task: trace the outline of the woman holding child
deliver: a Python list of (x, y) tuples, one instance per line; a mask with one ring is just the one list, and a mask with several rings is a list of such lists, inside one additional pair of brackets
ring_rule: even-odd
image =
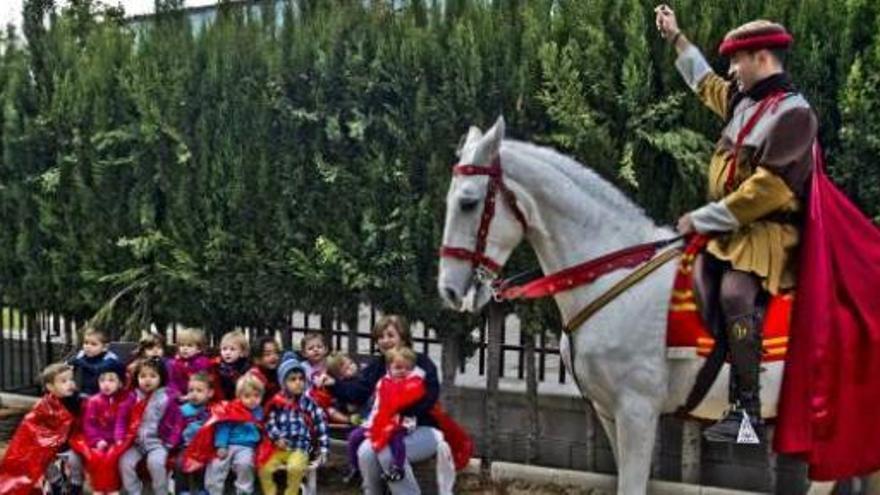
[[(383, 494), (383, 483), (387, 482), (392, 494), (416, 495), (421, 492), (409, 463), (424, 461), (433, 457), (437, 454), (438, 438), (435, 432), (437, 424), (432, 413), (439, 397), (440, 386), (436, 367), (428, 356), (416, 353), (415, 368), (424, 380), (424, 393), (419, 400), (402, 412), (401, 416), (414, 420), (403, 440), (406, 457), (402, 479), (390, 480), (388, 474), (395, 471), (391, 447), (386, 447), (378, 452), (374, 451), (372, 442), (366, 441), (360, 444), (357, 451), (358, 467), (363, 478), (363, 490), (366, 495)], [(329, 378), (327, 383), (335, 397), (346, 402), (363, 404), (369, 401), (381, 379), (387, 374), (386, 354), (399, 347), (412, 348), (412, 341), (408, 323), (402, 316), (386, 315), (380, 319), (374, 327), (372, 336), (382, 354), (371, 361), (360, 373), (356, 379), (335, 381)]]

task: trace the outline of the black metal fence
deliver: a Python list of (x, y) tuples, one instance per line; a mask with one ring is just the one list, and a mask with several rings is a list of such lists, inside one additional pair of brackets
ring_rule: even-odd
[[(41, 369), (51, 362), (63, 359), (73, 354), (79, 345), (78, 332), (85, 323), (47, 312), (28, 315), (7, 307), (3, 312), (0, 334), (0, 391), (34, 394), (39, 393), (38, 378)], [(362, 307), (358, 314), (357, 323), (354, 328), (337, 317), (315, 314), (308, 311), (293, 311), (285, 329), (241, 327), (252, 338), (268, 334), (275, 334), (287, 349), (298, 348), (299, 341), (306, 332), (321, 331), (327, 336), (331, 349), (358, 354), (373, 354), (376, 346), (371, 337), (371, 331), (380, 313), (373, 307)], [(526, 378), (524, 333), (508, 329), (509, 317), (504, 323), (499, 369), (500, 377), (518, 380)], [(559, 358), (558, 344), (548, 331), (538, 335), (535, 348), (536, 366), (539, 382), (567, 383), (566, 371)], [(484, 377), (488, 374), (488, 322), (486, 318), (471, 334), (473, 354), (462, 360), (459, 372)], [(419, 322), (414, 322), (411, 329), (415, 350), (430, 356), (439, 364), (442, 351), (442, 343), (435, 329), (427, 328)], [(182, 325), (172, 324), (165, 331), (169, 344), (173, 344)], [(219, 339), (218, 335), (211, 338), (215, 342)]]

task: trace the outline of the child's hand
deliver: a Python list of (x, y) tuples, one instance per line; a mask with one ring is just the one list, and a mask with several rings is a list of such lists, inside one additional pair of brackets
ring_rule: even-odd
[(284, 439), (280, 439), (275, 441), (275, 445), (280, 449), (284, 449), (284, 450), (288, 449), (288, 442)]
[(411, 433), (415, 430), (417, 426), (417, 420), (413, 417), (403, 417), (401, 421), (401, 425), (406, 429), (407, 433)]
[(326, 373), (323, 373), (316, 378), (316, 385), (319, 387), (327, 387), (332, 386), (336, 383), (333, 377)]
[(224, 448), (221, 448), (217, 449), (216, 454), (217, 458), (221, 459), (225, 459), (227, 457), (228, 453), (228, 449)]
[(104, 441), (106, 440), (101, 440), (96, 444), (96, 448), (101, 451), (102, 451), (106, 450), (108, 446), (108, 442)]
[(349, 420), (350, 423), (355, 426), (359, 426), (364, 423), (364, 418), (362, 418), (359, 414), (355, 413), (350, 415)]

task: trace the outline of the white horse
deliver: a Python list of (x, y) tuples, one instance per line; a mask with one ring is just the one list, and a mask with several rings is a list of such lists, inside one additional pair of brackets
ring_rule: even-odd
[[(475, 265), (501, 267), (524, 237), (534, 250), (544, 273), (551, 273), (629, 246), (672, 237), (676, 234), (667, 227), (659, 227), (616, 188), (583, 165), (550, 149), (505, 139), (503, 117), (485, 134), (472, 126), (459, 152), (460, 163), (472, 166), (454, 175), (448, 193), (443, 243), (445, 252), (440, 262), (438, 288), (447, 305), (455, 309), (477, 311), (491, 299), (491, 292)], [(671, 413), (684, 404), (704, 359), (669, 359), (665, 342), (667, 314), (677, 257), (611, 301), (571, 333), (561, 335), (560, 353), (584, 396), (590, 400), (607, 434), (618, 465), (618, 494), (646, 494), (659, 414)], [(564, 323), (633, 270), (621, 268), (593, 282), (554, 296)], [(728, 406), (727, 364), (705, 398), (692, 414), (705, 419), (718, 419)], [(761, 395), (764, 418), (774, 417), (782, 372), (781, 362), (763, 366)], [(488, 171), (479, 169), (500, 166), (502, 186), (494, 185)], [(489, 191), (491, 216), (489, 223), (483, 217)], [(482, 243), (478, 232), (482, 225), (485, 230)]]

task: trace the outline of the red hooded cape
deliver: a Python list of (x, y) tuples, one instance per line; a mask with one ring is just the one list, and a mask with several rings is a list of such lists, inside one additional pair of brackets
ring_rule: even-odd
[[(118, 468), (118, 460), (125, 451), (122, 444), (110, 444), (106, 450), (102, 451), (89, 445), (86, 436), (83, 431), (76, 431), (72, 436), (69, 443), (71, 448), (83, 458), (85, 470), (93, 490), (101, 492), (112, 492), (121, 490), (121, 481)], [(121, 403), (118, 399), (113, 402), (109, 411), (110, 417), (115, 420), (121, 408)], [(117, 397), (121, 397), (123, 393), (121, 391)]]
[(875, 405), (880, 404), (880, 262), (880, 230), (867, 218), (835, 187), (824, 173), (821, 152), (817, 143), (814, 147), (814, 168), (801, 252), (799, 279), (780, 401), (774, 447), (778, 452), (800, 456), (808, 462), (812, 480), (830, 480), (864, 474), (880, 468), (880, 427)]
[[(216, 449), (214, 443), (216, 425), (223, 422), (255, 423), (259, 425), (260, 423), (239, 399), (229, 401), (222, 401), (214, 403), (211, 407), (211, 415), (205, 423), (197, 432), (183, 453), (183, 459), (182, 470), (187, 473), (195, 472), (204, 468), (216, 455)], [(262, 466), (265, 460), (258, 453), (257, 458), (257, 465)], [(264, 451), (265, 436), (259, 447), (259, 451)]]
[(393, 379), (387, 376), (380, 379), (376, 388), (376, 394), (377, 408), (370, 421), (369, 438), (374, 451), (378, 452), (386, 447), (395, 431), (402, 428), (397, 418), (400, 413), (420, 400), (426, 395), (426, 389), (423, 377), (415, 375), (400, 379)]
[[(378, 408), (371, 420), (369, 435), (373, 449), (378, 452), (388, 444), (392, 435), (400, 426), (395, 416), (415, 404), (425, 396), (426, 390), (423, 378), (418, 376), (411, 376), (402, 380), (394, 380), (384, 377), (377, 385), (377, 392)], [(438, 402), (432, 409), (430, 413), (450, 448), (456, 469), (460, 470), (467, 466), (474, 450), (474, 444), (468, 433), (446, 413)]]
[(70, 447), (81, 456), (84, 462), (84, 467), (92, 489), (96, 491), (107, 492), (119, 491), (121, 487), (121, 480), (119, 475), (118, 464), (119, 459), (129, 446), (122, 444), (111, 445), (103, 451), (90, 447), (85, 437), (81, 432), (77, 432), (70, 438)]
[(74, 418), (58, 398), (47, 393), (24, 418), (10, 441), (8, 448), (0, 464), (0, 493), (7, 495), (28, 495), (32, 493), (41, 493), (39, 486), (45, 471), (67, 439), (74, 424)]

